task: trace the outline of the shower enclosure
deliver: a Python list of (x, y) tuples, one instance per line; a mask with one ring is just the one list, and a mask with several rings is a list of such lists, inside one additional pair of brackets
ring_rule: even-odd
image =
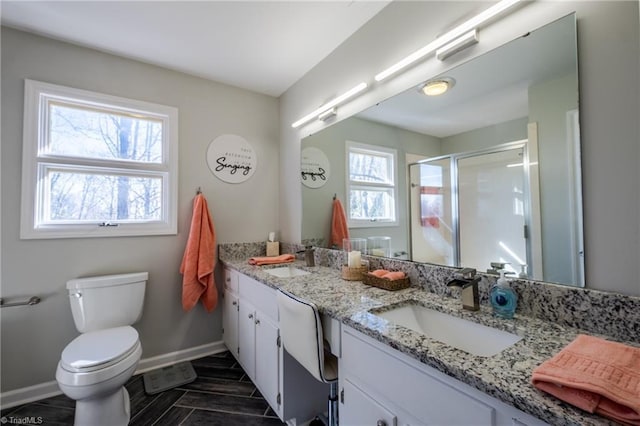
[(526, 140), (501, 145), (488, 149), (427, 159), (409, 166), (411, 215), (411, 248), (413, 260), (451, 266), (473, 267), (480, 271), (490, 270), (492, 263), (505, 263), (505, 269), (531, 277), (536, 270), (541, 270), (541, 253), (539, 231), (539, 203), (536, 162), (530, 159)]

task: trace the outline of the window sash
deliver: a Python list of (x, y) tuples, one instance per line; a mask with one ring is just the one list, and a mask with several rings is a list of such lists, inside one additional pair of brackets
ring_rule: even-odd
[[(39, 193), (38, 198), (40, 202), (36, 203), (37, 226), (76, 224), (93, 224), (106, 222), (122, 224), (129, 223), (163, 223), (162, 218), (167, 216), (166, 209), (163, 205), (168, 196), (169, 173), (136, 171), (99, 167), (85, 167), (63, 166), (53, 163), (40, 163), (38, 167), (38, 180), (43, 183), (39, 187)], [(157, 198), (154, 203), (159, 206), (157, 217), (133, 219), (129, 217), (125, 218), (101, 217), (70, 219), (56, 219), (52, 213), (52, 176), (56, 173), (69, 175), (74, 174), (108, 179), (123, 177), (129, 179), (143, 179), (151, 182), (156, 181)], [(126, 186), (129, 192), (135, 190), (135, 186), (130, 183)], [(100, 192), (94, 188), (86, 191), (94, 195)], [(130, 203), (127, 196), (127, 210), (137, 203)]]
[[(163, 117), (158, 117), (154, 114), (144, 113), (134, 113), (117, 108), (102, 105), (98, 106), (80, 101), (61, 100), (57, 97), (42, 96), (43, 131), (38, 152), (38, 157), (54, 157), (76, 159), (92, 159), (104, 161), (117, 161), (144, 164), (148, 163), (157, 164), (164, 164), (164, 153), (162, 147), (167, 141), (163, 134), (167, 119)], [(77, 130), (71, 123), (72, 131), (66, 135), (66, 140), (82, 138), (77, 145), (82, 144), (87, 145), (99, 131), (102, 138), (99, 143), (105, 145), (105, 137), (118, 137), (118, 135), (109, 135), (108, 132), (118, 132), (117, 126), (121, 125), (123, 119), (129, 120), (130, 131), (134, 131), (134, 136), (139, 136), (139, 132), (146, 130), (147, 139), (152, 136), (153, 132), (157, 133), (159, 126), (160, 134), (147, 141), (146, 150), (142, 153), (151, 153), (150, 158), (145, 160), (144, 157), (132, 158), (122, 157), (122, 153), (115, 152), (118, 147), (114, 146), (110, 156), (104, 155), (91, 155), (91, 153), (65, 152), (65, 143), (58, 143), (58, 139), (63, 139), (64, 135), (59, 135), (61, 125), (55, 125), (59, 121), (63, 122), (71, 118), (59, 112), (59, 120), (55, 121), (52, 112), (53, 107), (70, 111), (74, 111), (78, 114), (83, 114), (82, 119), (93, 122), (89, 130)], [(150, 150), (157, 143), (160, 147), (159, 152)], [(138, 148), (138, 140), (132, 138), (132, 144)], [(114, 122), (114, 118), (119, 118), (119, 123)], [(109, 147), (99, 146), (103, 149)], [(151, 129), (152, 134), (148, 134)]]

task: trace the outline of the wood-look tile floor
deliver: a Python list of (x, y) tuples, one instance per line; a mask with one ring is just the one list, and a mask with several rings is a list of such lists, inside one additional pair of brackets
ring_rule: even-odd
[[(156, 425), (179, 426), (221, 425), (228, 426), (259, 426), (284, 425), (276, 415), (229, 351), (191, 361), (198, 377), (194, 382), (153, 395), (146, 395), (144, 388), (142, 375), (132, 377), (126, 385), (131, 400), (131, 415), (130, 426)], [(1, 410), (2, 424), (73, 425), (75, 402), (64, 395), (60, 395), (20, 406)]]

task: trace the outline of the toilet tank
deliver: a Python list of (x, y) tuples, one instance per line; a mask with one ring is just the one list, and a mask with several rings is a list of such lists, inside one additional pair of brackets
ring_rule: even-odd
[(90, 277), (74, 279), (67, 282), (71, 308), (77, 330), (82, 333), (109, 328), (134, 324), (140, 319), (142, 312), (146, 283), (148, 276), (147, 272), (133, 273)]

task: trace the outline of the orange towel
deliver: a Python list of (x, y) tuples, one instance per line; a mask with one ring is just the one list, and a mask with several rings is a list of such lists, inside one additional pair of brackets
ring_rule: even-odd
[(640, 425), (640, 348), (585, 335), (580, 335), (551, 359), (544, 362), (533, 371), (532, 384), (539, 389), (586, 411), (604, 416), (628, 425)]
[(249, 264), (261, 266), (262, 265), (267, 265), (285, 263), (290, 263), (295, 260), (295, 256), (292, 254), (284, 254), (279, 256), (265, 257), (253, 257), (249, 259)]
[(380, 269), (376, 270), (369, 272), (370, 274), (375, 276), (379, 278), (381, 278), (385, 275), (389, 273), (390, 273), (390, 271), (383, 269)]
[(402, 271), (392, 271), (394, 272), (389, 272), (383, 275), (382, 278), (385, 279), (392, 280), (396, 280), (405, 278), (406, 274)]
[(343, 249), (343, 239), (349, 238), (349, 232), (345, 212), (339, 199), (334, 197), (333, 205), (333, 209), (331, 227), (330, 248), (336, 248)]
[(206, 200), (202, 194), (198, 194), (194, 199), (191, 226), (180, 270), (183, 275), (182, 302), (184, 311), (189, 311), (201, 300), (207, 311), (211, 312), (216, 307), (218, 298), (216, 286), (214, 280), (215, 254), (216, 250), (215, 241), (215, 231)]

